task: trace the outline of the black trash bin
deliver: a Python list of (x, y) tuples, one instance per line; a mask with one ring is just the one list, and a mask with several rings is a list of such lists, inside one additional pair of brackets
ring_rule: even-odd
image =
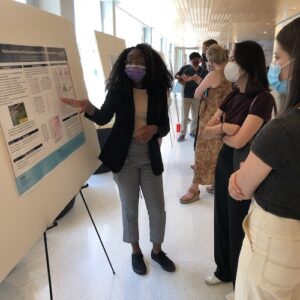
[(61, 212), (56, 218), (55, 221), (59, 220), (60, 219), (68, 213), (73, 207), (75, 203), (76, 196), (74, 196), (71, 200)]
[[(104, 128), (100, 129), (97, 129), (97, 134), (100, 147), (100, 149), (103, 149), (103, 147), (109, 136), (111, 132), (111, 128)], [(94, 172), (94, 174), (98, 174), (105, 173), (110, 171), (104, 164), (100, 164), (102, 165)]]

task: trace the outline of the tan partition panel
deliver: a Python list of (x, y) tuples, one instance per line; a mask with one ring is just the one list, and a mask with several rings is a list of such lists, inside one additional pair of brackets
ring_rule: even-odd
[[(82, 119), (85, 137), (85, 143), (58, 165), (29, 191), (20, 197), (17, 193), (15, 179), (3, 134), (0, 131), (0, 192), (0, 282), (1, 282), (10, 271), (28, 251), (42, 234), (48, 226), (78, 191), (99, 165), (97, 157), (100, 152), (94, 124)], [(73, 23), (61, 17), (44, 12), (30, 6), (7, 0), (0, 0), (0, 44), (7, 44), (65, 48), (75, 92), (78, 98), (86, 98), (86, 92), (74, 32)]]

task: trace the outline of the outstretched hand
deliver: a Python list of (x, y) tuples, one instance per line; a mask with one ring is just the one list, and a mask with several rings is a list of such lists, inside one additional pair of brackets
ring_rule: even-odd
[(80, 113), (87, 111), (87, 108), (90, 102), (87, 99), (83, 100), (78, 100), (67, 98), (60, 98), (62, 102), (68, 105), (79, 109)]

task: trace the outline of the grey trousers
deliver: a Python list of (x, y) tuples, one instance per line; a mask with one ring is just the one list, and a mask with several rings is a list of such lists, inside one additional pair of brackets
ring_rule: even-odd
[(192, 113), (192, 120), (190, 129), (190, 133), (195, 134), (196, 134), (197, 125), (199, 109), (200, 101), (196, 99), (190, 98), (184, 98), (182, 102), (181, 121), (181, 135), (186, 135), (189, 113), (190, 109)]
[(121, 201), (122, 208), (123, 228), (123, 241), (129, 243), (135, 243), (139, 241), (138, 217), (139, 197), (139, 192), (141, 188), (143, 194), (148, 212), (150, 224), (150, 241), (155, 244), (159, 244), (163, 242), (164, 238), (166, 218), (163, 189), (162, 175), (157, 176), (153, 173), (149, 156), (148, 144), (138, 144), (133, 140), (130, 146), (128, 156), (123, 167), (119, 173), (114, 173), (114, 179), (117, 184)]

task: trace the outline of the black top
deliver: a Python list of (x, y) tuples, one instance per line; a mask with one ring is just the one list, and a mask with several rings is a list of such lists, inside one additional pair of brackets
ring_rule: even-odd
[(208, 65), (204, 62), (200, 64), (202, 65), (201, 66), (202, 70), (200, 76), (203, 80), (209, 72), (207, 66)]
[(251, 96), (245, 93), (241, 93), (238, 89), (236, 89), (226, 97), (220, 106), (220, 110), (225, 111), (225, 117), (224, 122), (234, 124), (241, 126), (244, 122), (248, 115), (248, 114), (255, 115), (261, 118), (266, 122), (271, 119), (273, 109), (275, 105), (275, 101), (272, 95), (267, 91), (260, 92), (257, 96)]
[[(190, 65), (185, 65), (187, 66), (183, 66), (176, 75), (182, 76), (184, 74), (188, 76), (192, 76), (196, 74), (201, 77), (202, 73), (202, 69), (199, 65), (199, 69), (197, 71)], [(186, 82), (184, 86), (184, 98), (194, 98), (195, 91), (198, 86), (198, 84), (194, 81), (189, 81), (191, 82)]]
[(185, 70), (190, 67), (192, 66), (190, 65), (184, 65), (184, 66), (180, 68), (180, 70), (175, 74), (181, 76), (183, 75)]
[(258, 204), (265, 210), (278, 216), (300, 220), (300, 109), (294, 109), (284, 115), (270, 122), (262, 129), (253, 142), (251, 149), (259, 158), (272, 168), (272, 171), (262, 184), (258, 188), (255, 193), (255, 198)]
[[(112, 171), (117, 173), (122, 169), (128, 154), (129, 147), (133, 137), (135, 117), (135, 110), (133, 94), (132, 88), (129, 93), (119, 90), (110, 90), (107, 95), (104, 103), (101, 108), (96, 110), (94, 115), (84, 114), (87, 118), (99, 125), (106, 125), (111, 119), (115, 113), (115, 121), (110, 134), (98, 158)], [(158, 141), (158, 137), (162, 137), (168, 134), (170, 129), (169, 122), (167, 100), (167, 91), (162, 89), (155, 90), (148, 90), (148, 100), (147, 123), (149, 125), (158, 125), (158, 134), (154, 135), (152, 139), (148, 142), (149, 148), (149, 152), (153, 173), (156, 175), (160, 175), (163, 171), (163, 166), (160, 149)]]

